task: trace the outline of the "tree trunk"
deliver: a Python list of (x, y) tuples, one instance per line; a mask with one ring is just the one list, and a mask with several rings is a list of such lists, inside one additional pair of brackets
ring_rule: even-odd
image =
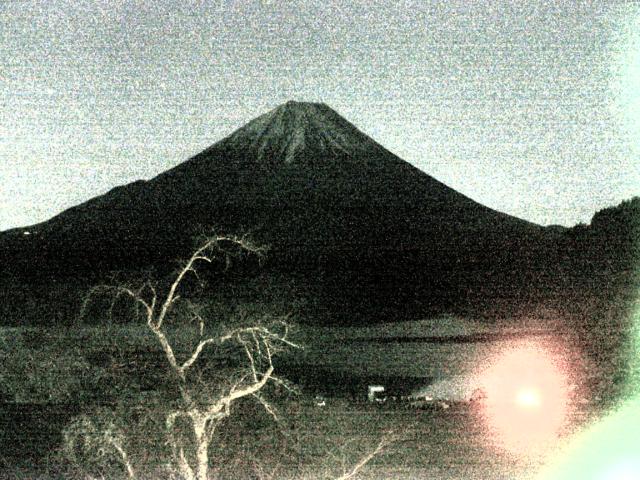
[(196, 443), (196, 476), (197, 480), (209, 480), (208, 477), (209, 463), (208, 456), (209, 438), (206, 432), (206, 419), (200, 418), (194, 418), (193, 421), (194, 431)]

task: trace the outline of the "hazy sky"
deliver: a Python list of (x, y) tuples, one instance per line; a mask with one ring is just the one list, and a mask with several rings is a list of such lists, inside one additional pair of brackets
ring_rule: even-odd
[(594, 211), (640, 193), (640, 7), (639, 2), (607, 0), (588, 2), (568, 1), (325, 1), (167, 1), (0, 0), (0, 230), (42, 221), (64, 209), (126, 182), (154, 176), (188, 158), (263, 112), (289, 99), (325, 102), (393, 152), (457, 190), (490, 207), (542, 224), (588, 222)]

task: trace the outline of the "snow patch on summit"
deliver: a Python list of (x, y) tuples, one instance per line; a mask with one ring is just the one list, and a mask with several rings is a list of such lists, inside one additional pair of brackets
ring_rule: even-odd
[(322, 155), (340, 152), (349, 155), (378, 146), (376, 143), (330, 108), (323, 104), (290, 101), (257, 118), (227, 138), (224, 142), (235, 148), (249, 148), (258, 161), (272, 161), (274, 157), (285, 163), (291, 163), (304, 154)]

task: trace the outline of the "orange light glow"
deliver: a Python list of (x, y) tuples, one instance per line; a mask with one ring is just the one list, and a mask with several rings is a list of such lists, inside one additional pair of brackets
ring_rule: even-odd
[(539, 344), (528, 342), (514, 345), (494, 357), (483, 375), (482, 382), (486, 392), (485, 417), (497, 443), (502, 447), (524, 453), (536, 450), (555, 438), (565, 418), (567, 408), (568, 394), (565, 376), (556, 358)]

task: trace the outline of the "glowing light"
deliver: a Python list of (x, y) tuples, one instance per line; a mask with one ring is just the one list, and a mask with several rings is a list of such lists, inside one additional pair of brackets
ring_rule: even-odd
[(526, 408), (534, 408), (539, 407), (541, 402), (540, 395), (538, 391), (534, 389), (526, 388), (528, 389), (523, 389), (518, 392), (516, 400), (519, 405)]
[(572, 439), (568, 447), (558, 452), (558, 458), (550, 463), (539, 475), (539, 480), (635, 480), (640, 479), (640, 452), (638, 448), (637, 437), (640, 430), (640, 397), (629, 402), (619, 410), (611, 414)]
[(556, 358), (540, 345), (533, 343), (520, 343), (500, 353), (490, 363), (490, 367), (483, 373), (482, 382), (487, 396), (485, 404), (484, 416), (497, 442), (501, 447), (523, 453), (532, 452), (546, 445), (555, 438), (566, 416), (568, 397), (568, 391), (564, 374)]
[(633, 355), (629, 358), (629, 367), (634, 373), (626, 393), (630, 397), (616, 409), (582, 432), (572, 437), (566, 447), (558, 450), (556, 458), (551, 460), (539, 476), (539, 480), (621, 480), (640, 479), (640, 449), (638, 445), (638, 432), (640, 432), (640, 385), (637, 380), (637, 372), (640, 371), (638, 363), (640, 356), (640, 302), (632, 317), (634, 341)]

